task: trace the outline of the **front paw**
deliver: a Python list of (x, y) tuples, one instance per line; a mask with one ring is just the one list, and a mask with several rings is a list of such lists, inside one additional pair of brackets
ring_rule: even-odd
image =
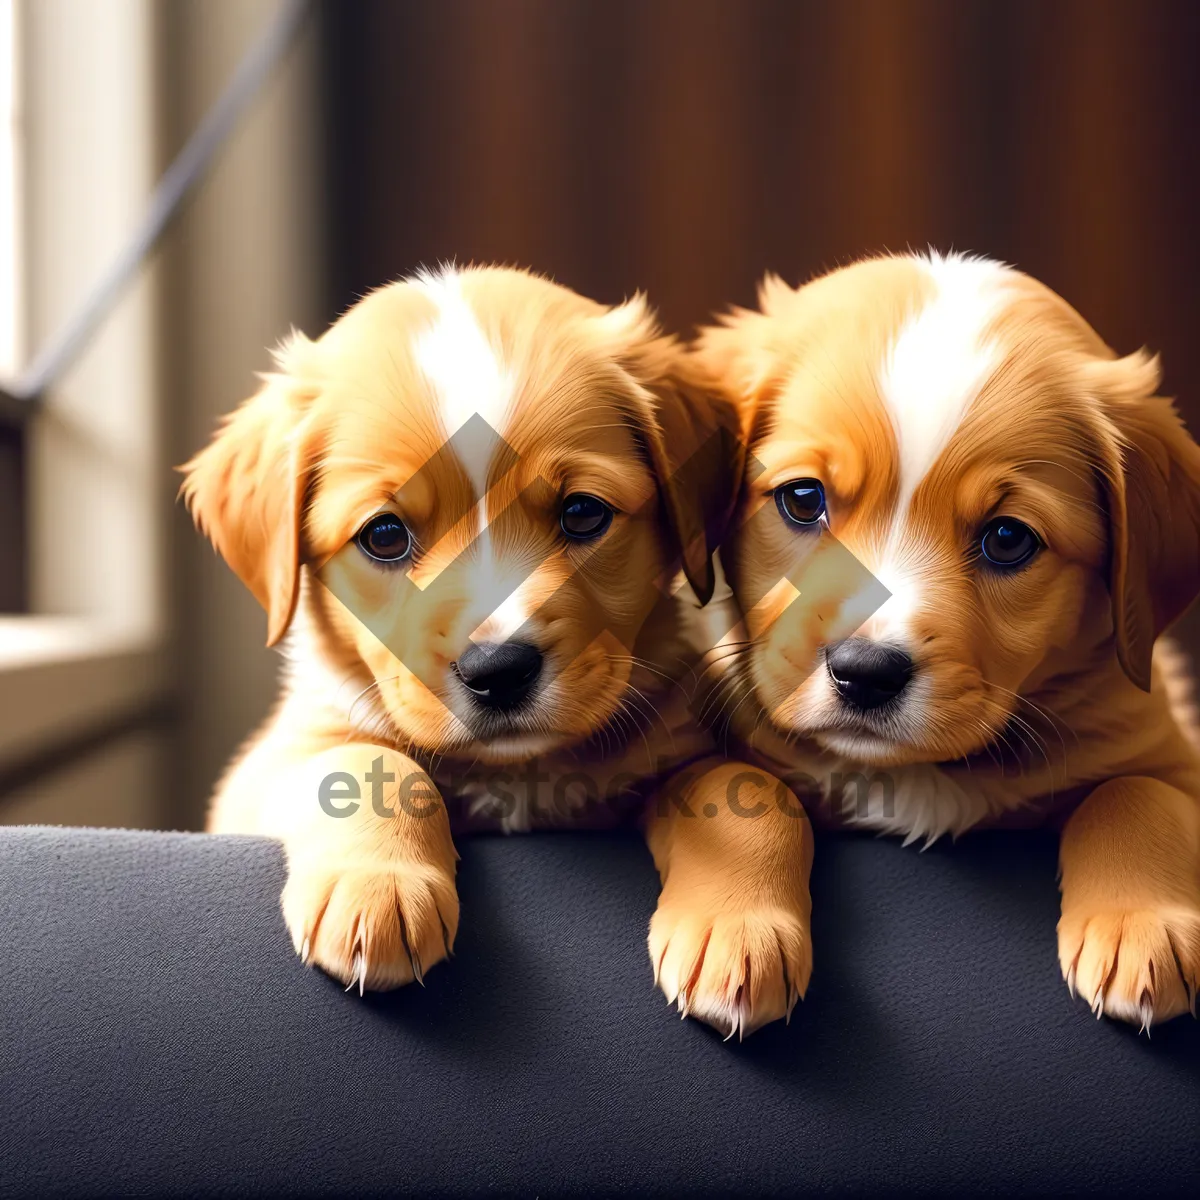
[(729, 1038), (736, 1033), (739, 1039), (773, 1020), (789, 1018), (796, 1001), (804, 995), (812, 971), (808, 916), (779, 907), (759, 906), (702, 913), (663, 898), (650, 922), (649, 946), (656, 982), (670, 1002), (677, 1003), (682, 1016), (692, 1016), (711, 1025)]
[(452, 874), (422, 862), (400, 861), (359, 865), (293, 863), (281, 899), (284, 917), (295, 947), (305, 964), (313, 963), (349, 987), (357, 985), (359, 990), (386, 990), (423, 980), (424, 973), (451, 953), (458, 924), (459, 904)]
[(1131, 1022), (1148, 1031), (1152, 1025), (1195, 1009), (1197, 988), (1200, 983), (1200, 909), (1164, 908), (1106, 911), (1065, 915), (1058, 924), (1059, 961), (1070, 991), (1083, 997), (1095, 1013)]

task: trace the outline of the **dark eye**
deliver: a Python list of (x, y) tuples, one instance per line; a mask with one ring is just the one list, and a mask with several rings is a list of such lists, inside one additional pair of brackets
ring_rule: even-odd
[(572, 539), (581, 540), (595, 538), (601, 535), (608, 529), (613, 517), (613, 510), (603, 501), (591, 495), (579, 493), (570, 495), (564, 500), (560, 517), (560, 525), (564, 533)]
[(817, 525), (826, 512), (826, 504), (823, 486), (817, 479), (799, 479), (782, 485), (776, 489), (775, 494), (777, 505), (784, 518), (791, 524), (807, 527)]
[(357, 535), (358, 545), (369, 558), (386, 563), (394, 563), (407, 559), (412, 547), (412, 540), (408, 530), (399, 518), (391, 514), (382, 514), (373, 518), (364, 525)]
[(1032, 529), (1020, 521), (1005, 517), (998, 517), (984, 527), (980, 540), (980, 551), (988, 562), (1000, 568), (1013, 568), (1028, 562), (1041, 547), (1040, 539)]

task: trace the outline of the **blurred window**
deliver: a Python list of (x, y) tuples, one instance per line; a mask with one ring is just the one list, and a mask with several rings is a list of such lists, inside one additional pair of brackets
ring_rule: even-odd
[(17, 168), (19, 149), (19, 124), (17, 66), (14, 21), (14, 0), (0, 0), (0, 379), (11, 378), (17, 370), (18, 308)]
[[(0, 781), (40, 755), (56, 758), (107, 723), (130, 720), (161, 702), (165, 643), (161, 559), (164, 486), (159, 441), (156, 294), (160, 269), (151, 262), (114, 308), (80, 358), (47, 390), (36, 410), (0, 396), (9, 416), (0, 415), (0, 614), (19, 608), (3, 582), (21, 578), (21, 615), (0, 615)], [(138, 225), (159, 173), (155, 0), (0, 0), (0, 373), (10, 381), (63, 326)], [(4, 491), (18, 489), (24, 512), (16, 535)]]
[[(0, 0), (0, 387), (14, 376), (17, 366), (20, 331), (19, 218), (19, 84), (15, 0)], [(19, 407), (5, 396), (0, 394), (0, 613), (22, 611), (25, 600), (25, 533), (23, 449)]]

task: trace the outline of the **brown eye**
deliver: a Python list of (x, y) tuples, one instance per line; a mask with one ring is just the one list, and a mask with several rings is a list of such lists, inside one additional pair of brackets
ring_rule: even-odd
[(601, 536), (610, 526), (613, 516), (613, 510), (603, 501), (591, 495), (578, 493), (570, 495), (564, 500), (560, 516), (560, 526), (565, 535), (574, 540), (586, 540)]
[(371, 559), (384, 563), (397, 563), (408, 557), (412, 547), (412, 541), (408, 530), (399, 518), (391, 514), (382, 514), (371, 519), (358, 533), (357, 540), (360, 549)]
[(816, 527), (826, 514), (826, 502), (823, 486), (819, 480), (808, 478), (789, 482), (778, 487), (775, 492), (777, 505), (782, 516), (791, 524), (804, 527)]
[(980, 540), (980, 552), (990, 565), (1004, 569), (1011, 569), (1023, 565), (1033, 558), (1041, 546), (1041, 541), (1033, 530), (1022, 522), (1007, 517), (998, 517), (984, 527)]

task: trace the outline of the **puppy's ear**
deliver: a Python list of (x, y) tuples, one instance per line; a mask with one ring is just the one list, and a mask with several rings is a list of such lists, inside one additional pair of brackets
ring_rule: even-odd
[(224, 420), (212, 443), (180, 469), (186, 476), (180, 492), (197, 525), (268, 613), (268, 647), (277, 643), (290, 625), (298, 594), (303, 509), (315, 457), (315, 440), (306, 425), (316, 388), (300, 383), (290, 372), (298, 356), (311, 344), (298, 334), (275, 354), (282, 372), (265, 376), (262, 389)]
[(1154, 395), (1159, 383), (1158, 359), (1141, 352), (1118, 360), (1092, 359), (1085, 365), (1086, 387), (1102, 402), (1106, 428), (1101, 431), (1104, 485), (1107, 496), (1110, 532), (1109, 585), (1118, 658), (1129, 679), (1145, 690), (1150, 690), (1152, 650), (1156, 638), (1200, 595), (1200, 449), (1184, 428), (1170, 400)]
[(657, 428), (650, 431), (648, 446), (658, 484), (682, 557), (684, 574), (702, 605), (711, 599), (715, 585), (714, 555), (726, 535), (740, 492), (746, 457), (736, 411), (698, 366), (680, 348), (674, 347), (671, 365), (646, 385), (656, 398)]
[(752, 441), (766, 399), (777, 385), (782, 363), (780, 351), (778, 313), (795, 305), (799, 294), (776, 275), (768, 273), (758, 286), (759, 311), (736, 307), (719, 316), (717, 324), (700, 329), (692, 348), (693, 359), (737, 410), (742, 441)]
[(599, 318), (611, 330), (621, 330), (626, 338), (622, 364), (649, 397), (650, 405), (641, 423), (641, 431), (676, 547), (680, 553), (684, 575), (702, 605), (709, 601), (715, 588), (714, 555), (725, 533), (740, 492), (744, 455), (736, 411), (701, 366), (675, 339), (659, 335), (656, 321), (640, 295)]

